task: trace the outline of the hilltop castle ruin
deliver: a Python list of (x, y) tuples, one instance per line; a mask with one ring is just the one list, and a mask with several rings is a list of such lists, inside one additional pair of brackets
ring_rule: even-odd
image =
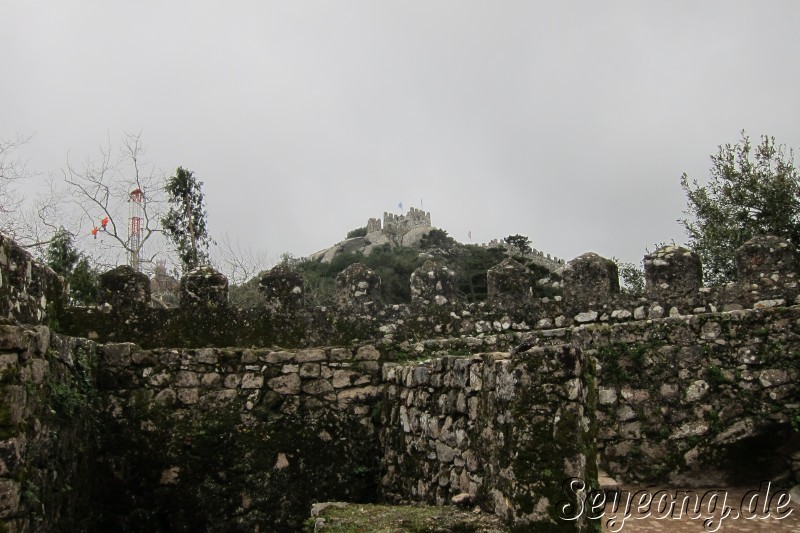
[[(405, 215), (384, 212), (383, 219), (377, 218), (369, 218), (366, 227), (366, 235), (347, 239), (331, 247), (312, 254), (313, 259), (326, 263), (330, 262), (337, 254), (359, 251), (368, 256), (377, 247), (388, 245), (395, 247), (412, 247), (416, 245), (435, 228), (431, 222), (431, 213), (411, 206)], [(524, 256), (531, 262), (552, 271), (562, 268), (566, 264), (563, 259), (545, 253), (534, 248)], [(510, 250), (510, 246), (501, 239), (494, 239), (488, 243), (480, 244), (486, 247), (499, 247)]]
[(378, 218), (370, 218), (367, 223), (365, 236), (347, 239), (312, 255), (312, 258), (325, 262), (329, 262), (338, 254), (356, 251), (360, 251), (365, 255), (369, 255), (375, 248), (388, 244), (394, 247), (402, 246), (409, 247), (416, 245), (433, 229), (430, 213), (411, 207), (406, 215), (397, 215), (384, 211), (383, 222)]
[(433, 229), (429, 212), (411, 207), (406, 215), (397, 215), (384, 211), (383, 220), (383, 227), (381, 227), (381, 220), (376, 218), (369, 218), (367, 225), (367, 239), (374, 243), (384, 240), (387, 240), (398, 246), (411, 246), (419, 241)]

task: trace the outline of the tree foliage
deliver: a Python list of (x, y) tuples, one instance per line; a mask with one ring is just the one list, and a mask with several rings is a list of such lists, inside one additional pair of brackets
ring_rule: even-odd
[(645, 286), (645, 277), (643, 268), (633, 263), (628, 262), (624, 262), (613, 256), (612, 261), (617, 265), (621, 284), (621, 292), (635, 296), (640, 296), (644, 294)]
[(45, 259), (47, 264), (58, 274), (65, 278), (70, 286), (70, 303), (87, 305), (97, 303), (97, 291), (98, 273), (84, 254), (76, 249), (72, 235), (62, 227), (52, 239), (45, 251)]
[[(306, 285), (306, 296), (310, 304), (327, 305), (333, 302), (336, 275), (355, 262), (361, 262), (376, 272), (381, 278), (382, 299), (389, 304), (410, 302), (410, 274), (430, 258), (446, 265), (456, 273), (457, 289), (463, 299), (474, 302), (485, 300), (487, 296), (487, 271), (501, 262), (507, 254), (503, 246), (491, 248), (458, 243), (443, 230), (433, 229), (420, 242), (419, 249), (400, 247), (394, 248), (387, 244), (376, 248), (369, 255), (353, 252), (337, 254), (329, 264), (307, 259), (292, 264), (303, 275)], [(523, 258), (524, 264), (533, 272), (534, 277), (544, 277), (550, 274), (548, 270)]]
[(756, 234), (771, 234), (786, 238), (797, 244), (800, 239), (800, 180), (791, 149), (777, 144), (774, 137), (762, 136), (759, 144), (753, 146), (748, 136), (743, 132), (739, 143), (720, 146), (716, 154), (711, 156), (712, 164), (708, 181), (703, 185), (683, 174), (680, 184), (688, 196), (686, 217), (678, 221), (686, 228), (690, 246), (702, 259), (706, 280), (712, 283), (728, 282), (735, 278), (734, 254), (736, 249)]
[(510, 235), (504, 238), (504, 242), (512, 248), (512, 255), (523, 255), (531, 252), (530, 239), (526, 236), (518, 234)]
[(168, 179), (165, 188), (168, 196), (169, 210), (162, 220), (162, 226), (166, 235), (170, 238), (175, 245), (184, 273), (208, 261), (208, 251), (210, 240), (206, 224), (207, 216), (204, 205), (204, 196), (202, 190), (203, 183), (196, 179), (190, 170), (178, 167), (174, 176)]
[(364, 226), (352, 230), (347, 233), (346, 238), (347, 239), (355, 238), (359, 237), (363, 237), (367, 235), (367, 228), (368, 227)]

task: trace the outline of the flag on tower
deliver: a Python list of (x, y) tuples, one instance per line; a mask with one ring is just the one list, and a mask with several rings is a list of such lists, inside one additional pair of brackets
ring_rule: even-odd
[(398, 204), (398, 208), (401, 212), (403, 210), (403, 206), (402, 202), (399, 202)]

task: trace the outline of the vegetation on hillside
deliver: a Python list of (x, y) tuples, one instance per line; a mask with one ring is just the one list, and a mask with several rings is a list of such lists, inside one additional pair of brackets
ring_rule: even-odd
[(367, 235), (367, 228), (368, 227), (365, 226), (358, 228), (352, 230), (347, 233), (346, 238), (349, 239), (359, 237), (363, 237)]
[[(456, 272), (458, 290), (462, 298), (471, 302), (485, 300), (487, 295), (486, 271), (501, 262), (508, 255), (504, 247), (485, 247), (458, 243), (443, 230), (433, 229), (420, 243), (419, 248), (398, 247), (393, 249), (389, 244), (374, 249), (370, 255), (353, 252), (339, 254), (329, 263), (324, 263), (307, 258), (299, 260), (288, 259), (287, 264), (302, 273), (306, 283), (306, 296), (308, 303), (316, 305), (327, 305), (333, 302), (336, 276), (353, 263), (360, 262), (373, 270), (380, 276), (382, 296), (386, 303), (406, 303), (410, 301), (410, 274), (428, 259), (443, 263)], [(516, 259), (524, 263), (534, 274), (537, 279), (548, 276), (548, 270), (531, 262), (516, 253)]]

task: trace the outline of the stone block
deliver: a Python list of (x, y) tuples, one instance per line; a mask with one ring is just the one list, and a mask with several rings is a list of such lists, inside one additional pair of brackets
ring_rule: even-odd
[(702, 285), (702, 266), (699, 256), (694, 252), (682, 247), (674, 246), (665, 246), (648, 255), (644, 259), (646, 290), (648, 297), (661, 301), (666, 301), (695, 293)]
[(271, 270), (261, 273), (259, 287), (267, 309), (274, 311), (286, 311), (291, 312), (299, 310), (303, 306), (304, 292), (304, 281), (302, 276), (285, 265), (278, 265)]
[(224, 275), (209, 265), (204, 265), (192, 270), (182, 277), (180, 283), (180, 305), (184, 308), (196, 309), (219, 308), (227, 306), (228, 300), (228, 280)]
[(487, 299), (489, 303), (503, 307), (516, 306), (531, 299), (534, 295), (535, 280), (531, 272), (525, 266), (511, 258), (506, 258), (500, 263), (487, 271)]
[(760, 235), (749, 240), (736, 251), (735, 257), (738, 283), (745, 285), (752, 284), (763, 285), (766, 280), (770, 280), (769, 284), (782, 282), (791, 273), (793, 278), (797, 270), (798, 262), (796, 247), (790, 242), (776, 236)]
[(411, 274), (410, 282), (412, 303), (424, 305), (445, 305), (454, 302), (456, 297), (456, 285), (455, 272), (441, 264), (428, 260)]
[(99, 306), (107, 305), (117, 312), (127, 312), (147, 307), (150, 303), (151, 297), (150, 280), (145, 274), (136, 271), (128, 265), (121, 265), (100, 275), (98, 281), (98, 292), (97, 297)]
[(373, 270), (360, 263), (353, 263), (337, 275), (335, 283), (336, 289), (336, 300), (339, 305), (344, 307), (351, 306), (363, 307), (372, 305), (380, 300), (381, 279)]
[(594, 253), (589, 252), (574, 259), (567, 264), (563, 271), (564, 303), (572, 310), (583, 311), (594, 306), (608, 302), (612, 296), (620, 292), (619, 283), (618, 269), (615, 263)]

